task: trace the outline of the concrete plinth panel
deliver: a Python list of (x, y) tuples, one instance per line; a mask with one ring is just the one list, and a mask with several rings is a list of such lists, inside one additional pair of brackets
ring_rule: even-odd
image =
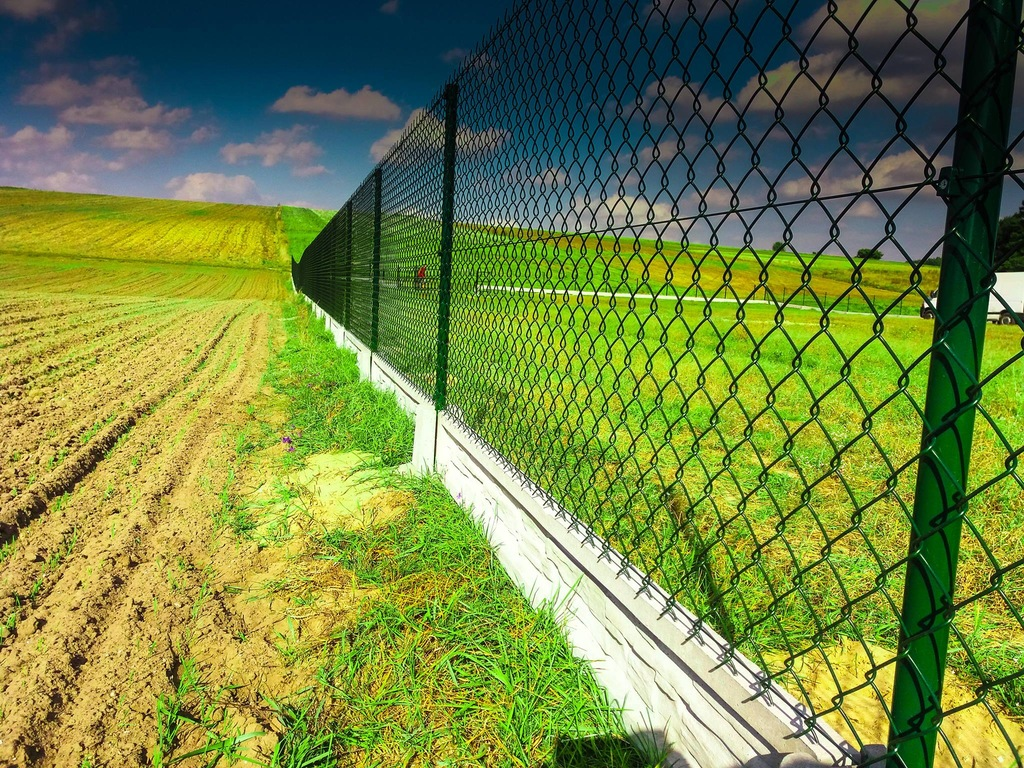
[(343, 341), (343, 347), (355, 353), (357, 358), (357, 365), (360, 372), (360, 376), (364, 379), (370, 379), (371, 370), (371, 352), (368, 346), (358, 338), (350, 331), (346, 329)]
[(435, 465), (438, 415), (433, 403), (428, 402), (419, 404), (415, 417), (415, 425), (412, 464), (412, 469), (418, 473), (433, 473)]
[(409, 415), (415, 417), (424, 402), (431, 402), (414, 387), (377, 353), (371, 357), (370, 366), (370, 381), (382, 390), (394, 392), (399, 406)]
[(856, 751), (829, 728), (820, 725), (801, 739), (792, 734), (804, 728), (805, 708), (775, 685), (768, 695), (749, 700), (764, 687), (764, 674), (742, 656), (728, 662), (728, 643), (680, 606), (671, 606), (668, 595), (615, 553), (599, 546), (600, 539), (534, 488), (464, 426), (442, 413), (437, 422), (436, 466), (453, 495), (467, 505), (484, 528), (501, 564), (534, 605), (553, 604), (576, 654), (589, 661), (599, 682), (623, 709), (626, 726), (637, 738), (668, 746), (670, 753), (668, 764), (696, 768), (736, 768), (756, 764), (761, 756), (776, 762), (785, 754), (805, 756), (811, 765), (852, 765)]

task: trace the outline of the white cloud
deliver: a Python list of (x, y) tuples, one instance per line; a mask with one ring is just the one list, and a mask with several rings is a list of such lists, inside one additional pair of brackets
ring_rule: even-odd
[(120, 129), (100, 139), (100, 143), (109, 148), (134, 151), (149, 152), (163, 151), (169, 148), (172, 142), (172, 138), (169, 132), (146, 127), (139, 129)]
[(923, 37), (938, 48), (967, 12), (968, 0), (932, 0), (916, 3), (913, 8), (914, 30), (908, 37), (908, 12), (900, 0), (845, 0), (835, 4), (835, 14), (830, 14), (827, 4), (822, 6), (799, 27), (798, 38), (808, 40), (814, 38), (814, 44), (837, 50), (849, 50), (850, 29), (857, 42), (857, 51), (870, 60), (879, 60), (881, 56), (895, 49), (900, 39), (915, 40)]
[(55, 11), (57, 7), (57, 0), (0, 0), (0, 14), (11, 16), (24, 20), (32, 20), (49, 14)]
[(322, 165), (313, 165), (311, 166), (296, 168), (293, 172), (294, 176), (302, 178), (329, 173), (326, 167)]
[(677, 220), (679, 215), (671, 203), (652, 202), (643, 197), (624, 195), (611, 196), (605, 201), (590, 200), (589, 204), (581, 195), (572, 199), (570, 210), (561, 212), (563, 220), (579, 231), (591, 231), (600, 232), (609, 229), (623, 229), (628, 237), (641, 237), (663, 235), (667, 232), (677, 233), (681, 231)]
[(399, 6), (399, 0), (388, 0), (379, 7), (379, 11), (387, 15), (394, 15), (398, 12)]
[(60, 113), (61, 120), (71, 123), (118, 126), (143, 126), (172, 125), (182, 122), (191, 116), (191, 110), (187, 108), (170, 109), (162, 104), (150, 105), (141, 98), (127, 98), (113, 99), (86, 106), (69, 107)]
[(71, 123), (116, 126), (120, 127), (170, 125), (179, 123), (191, 116), (191, 110), (187, 108), (170, 108), (161, 103), (150, 105), (139, 93), (137, 86), (130, 78), (113, 75), (104, 75), (97, 78), (91, 83), (83, 83), (69, 76), (63, 75), (47, 81), (26, 86), (18, 97), (20, 103), (36, 106), (45, 106), (62, 109), (59, 116), (63, 122)]
[(441, 56), (442, 60), (447, 63), (454, 63), (460, 61), (466, 57), (469, 53), (467, 49), (456, 47), (444, 52)]
[(308, 127), (297, 125), (290, 129), (283, 129), (261, 134), (255, 142), (229, 143), (222, 148), (220, 153), (224, 160), (230, 164), (240, 164), (251, 158), (259, 159), (264, 167), (272, 167), (282, 162), (289, 164), (295, 176), (309, 176), (327, 172), (323, 166), (314, 165), (313, 161), (323, 153), (323, 149), (313, 142), (304, 138), (309, 132)]
[(60, 14), (54, 18), (55, 23), (54, 28), (36, 43), (35, 49), (38, 54), (51, 55), (62, 53), (76, 39), (89, 32), (102, 29), (104, 25), (105, 15), (102, 9), (94, 8), (80, 15), (72, 15)]
[[(967, 11), (967, 0), (937, 0), (916, 4), (913, 9), (914, 27), (909, 31), (909, 12), (898, 0), (851, 0), (835, 4), (834, 15), (824, 5), (800, 26), (796, 38), (808, 41), (808, 68), (802, 73), (797, 60), (786, 62), (766, 72), (767, 82), (762, 90), (754, 76), (742, 89), (736, 100), (741, 107), (749, 103), (754, 111), (774, 111), (776, 101), (781, 101), (784, 109), (802, 112), (818, 109), (824, 90), (831, 108), (846, 105), (859, 105), (871, 96), (874, 73), (859, 60), (882, 64), (878, 74), (881, 94), (898, 105), (908, 102), (920, 89), (919, 101), (930, 103), (954, 102), (957, 97), (955, 90), (938, 77), (924, 87), (926, 76), (934, 70), (934, 48), (942, 49), (947, 62), (945, 71), (956, 77), (960, 73), (963, 47), (963, 26), (958, 29), (955, 40), (943, 48), (943, 43)], [(856, 42), (856, 56), (851, 54), (851, 36)]]
[[(824, 3), (794, 33), (793, 42), (807, 54), (804, 68), (796, 58), (778, 63), (748, 79), (732, 98), (733, 109), (771, 114), (779, 104), (790, 115), (808, 114), (819, 109), (825, 97), (829, 108), (841, 122), (873, 94), (873, 79), (879, 78), (879, 93), (898, 107), (914, 98), (918, 103), (933, 104), (956, 103), (957, 91), (941, 77), (929, 78), (934, 71), (935, 49), (941, 49), (947, 61), (944, 72), (956, 79), (962, 67), (963, 26), (957, 26), (967, 9), (967, 0), (937, 0), (913, 4), (913, 30), (907, 8), (898, 0), (850, 0), (834, 4), (834, 15)], [(654, 108), (660, 86), (679, 123), (693, 112), (695, 99), (702, 87), (700, 80), (688, 83), (673, 74), (650, 83), (644, 91), (649, 105)], [(702, 116), (708, 122), (723, 103), (722, 99), (703, 94), (699, 98)], [(654, 114), (660, 123), (666, 121), (665, 104), (659, 104)], [(686, 1), (668, 5), (671, 14), (677, 6), (686, 9)], [(954, 39), (944, 46), (947, 37), (956, 28)], [(862, 60), (880, 68), (875, 73)], [(699, 14), (706, 3), (697, 3)]]
[(262, 201), (258, 194), (255, 182), (251, 177), (243, 175), (229, 176), (217, 173), (193, 173), (186, 176), (173, 178), (164, 186), (177, 199), (203, 202), (210, 201), (241, 203), (258, 203)]
[(298, 112), (340, 119), (394, 120), (400, 118), (401, 108), (388, 98), (368, 85), (364, 85), (361, 89), (353, 93), (340, 89), (327, 93), (316, 92), (308, 86), (293, 86), (271, 106), (272, 111), (286, 113)]
[(878, 205), (867, 199), (862, 199), (855, 203), (848, 211), (845, 215), (861, 218), (874, 218), (880, 215), (881, 211)]
[(217, 129), (211, 126), (201, 126), (193, 131), (188, 139), (194, 143), (203, 143), (212, 139), (219, 135)]
[(70, 147), (73, 140), (73, 133), (63, 125), (58, 125), (45, 132), (39, 130), (32, 126), (26, 126), (9, 137), (0, 135), (0, 158), (23, 157), (35, 157), (61, 151)]
[[(872, 162), (864, 157), (863, 162), (871, 162), (868, 168), (871, 190), (921, 183), (925, 180), (927, 164), (916, 151), (909, 149), (900, 153), (884, 155)], [(842, 165), (838, 159), (825, 169), (817, 171), (818, 196), (853, 194), (863, 192), (868, 182), (861, 170), (850, 167), (853, 163)], [(807, 177), (785, 181), (779, 188), (784, 198), (801, 199), (810, 197), (812, 178)], [(931, 163), (936, 168), (952, 163), (950, 156), (939, 155)], [(860, 208), (859, 213), (863, 216), (864, 209)]]
[(80, 173), (92, 173), (105, 171), (118, 172), (125, 169), (133, 158), (131, 153), (121, 158), (114, 160), (108, 160), (98, 155), (85, 152), (78, 152), (63, 158), (54, 158), (52, 162), (58, 164), (62, 169)]
[(0, 128), (0, 183), (35, 188), (82, 192), (92, 192), (97, 191), (93, 174), (99, 172), (114, 172), (122, 170), (126, 164), (125, 159), (110, 161), (100, 156), (84, 152), (72, 152), (74, 135), (66, 126), (58, 125), (47, 131), (42, 131), (32, 126), (27, 126), (8, 136)]
[(48, 175), (36, 177), (30, 180), (29, 185), (32, 188), (57, 191), (85, 193), (94, 193), (98, 191), (92, 177), (86, 174), (72, 171), (58, 171)]
[[(737, 96), (736, 103), (739, 108), (762, 112), (774, 112), (778, 101), (786, 111), (809, 112), (818, 109), (825, 95), (829, 108), (862, 103), (871, 96), (873, 75), (858, 59), (837, 51), (808, 56), (806, 70), (802, 71), (798, 61), (787, 62), (765, 73), (766, 84), (762, 87), (756, 77), (750, 80)], [(881, 93), (894, 103), (905, 103), (922, 84), (922, 76), (912, 74), (882, 77)]]
[[(444, 132), (442, 121), (434, 115), (422, 109), (417, 109), (411, 114), (403, 127), (391, 130), (371, 145), (370, 154), (377, 161), (381, 161), (399, 141), (406, 130), (415, 125), (417, 126), (418, 142), (417, 146), (438, 150), (442, 149)], [(496, 128), (488, 128), (475, 131), (465, 126), (459, 126), (457, 133), (457, 146), (460, 150), (477, 152), (494, 150), (504, 144), (510, 135), (507, 131)], [(425, 144), (422, 137), (427, 137)]]
[(527, 184), (539, 186), (543, 185), (549, 189), (566, 188), (569, 184), (570, 178), (567, 172), (561, 167), (551, 167), (539, 168), (527, 161), (523, 161), (504, 174), (504, 183), (511, 185)]
[(117, 98), (138, 96), (137, 88), (130, 78), (111, 75), (105, 75), (97, 78), (90, 84), (83, 83), (69, 76), (63, 75), (44, 82), (29, 85), (24, 88), (19, 96), (18, 101), (23, 104), (59, 108), (90, 102), (103, 101)]
[(413, 122), (415, 118), (422, 114), (423, 110), (415, 110), (412, 114), (404, 127), (390, 130), (383, 136), (372, 144), (370, 148), (370, 153), (373, 159), (377, 161), (382, 160), (387, 153), (400, 139), (405, 129)]

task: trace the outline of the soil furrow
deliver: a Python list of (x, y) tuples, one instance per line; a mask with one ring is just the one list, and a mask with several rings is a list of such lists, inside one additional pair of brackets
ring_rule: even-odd
[[(45, 321), (66, 317), (71, 310), (77, 309), (80, 305), (80, 301), (68, 301), (61, 303), (52, 300), (40, 299), (31, 303), (21, 301), (17, 302), (20, 311), (12, 311), (13, 302), (5, 302), (2, 311), (2, 320), (0, 320), (0, 344), (17, 333), (17, 326), (33, 322)], [(124, 301), (112, 298), (102, 302), (94, 302), (93, 307), (98, 310), (108, 309), (125, 303)]]
[[(176, 683), (178, 652), (193, 607), (204, 593), (206, 545), (212, 527), (208, 509), (201, 501), (210, 455), (219, 449), (219, 427), (255, 393), (267, 354), (267, 316), (260, 314), (235, 323), (209, 355), (205, 372), (160, 404), (102, 466), (83, 483), (74, 500), (42, 528), (31, 526), (23, 538), (29, 559), (64, 540), (68, 530), (78, 530), (82, 542), (34, 610), (19, 625), (16, 641), (0, 664), (0, 687), (15, 713), (0, 724), (0, 761), (46, 765), (76, 765), (89, 753), (96, 765), (147, 765), (149, 740), (138, 735), (154, 733), (153, 706), (156, 694), (170, 691)], [(124, 484), (126, 492), (109, 501), (110, 515), (97, 516), (95, 510), (103, 507), (103, 485)], [(132, 458), (152, 444), (158, 451), (133, 470)], [(184, 421), (188, 422), (179, 439), (168, 447), (165, 436)], [(131, 488), (136, 488), (138, 501), (130, 504)], [(117, 530), (107, 531), (113, 519)]]
[[(80, 488), (67, 496), (68, 503), (50, 504), (43, 523), (36, 520), (19, 530), (18, 544), (24, 545), (31, 540), (32, 552), (52, 550), (77, 527), (92, 536), (97, 526), (102, 529), (105, 522), (90, 512), (98, 507), (108, 507), (117, 515), (123, 503), (121, 484), (131, 486), (131, 501), (160, 499), (172, 489), (177, 481), (175, 471), (167, 469), (168, 458), (183, 449), (180, 439), (168, 438), (168, 432), (193, 423), (198, 412), (192, 407), (206, 389), (218, 385), (226, 369), (239, 360), (237, 348), (245, 343), (237, 322), (198, 371), (179, 389), (171, 394), (151, 412), (143, 416), (138, 422), (93, 469), (100, 478), (84, 477), (78, 483)], [(3, 589), (8, 595), (28, 595), (33, 578), (32, 568), (16, 560), (4, 570)], [(0, 597), (0, 615), (5, 615), (16, 606), (9, 597)], [(45, 585), (35, 590), (34, 603), (45, 597), (49, 588)], [(119, 490), (116, 496), (106, 490), (112, 479)], [(103, 498), (97, 499), (97, 486), (103, 489)], [(139, 471), (144, 459), (147, 471)], [(81, 516), (75, 517), (76, 510), (81, 510)], [(129, 456), (127, 468), (123, 458)], [(110, 473), (121, 472), (116, 478)]]
[(183, 385), (187, 380), (206, 360), (239, 314), (235, 312), (220, 328), (185, 369), (170, 378), (170, 382), (149, 396), (135, 403), (128, 412), (123, 414), (72, 455), (60, 466), (49, 472), (28, 489), (7, 503), (0, 505), (0, 542), (7, 541), (32, 518), (44, 511), (48, 502), (55, 497), (71, 490), (82, 477), (89, 472), (118, 439), (130, 429), (142, 415), (151, 409), (168, 395)]
[[(129, 410), (164, 379), (173, 375), (176, 366), (189, 364), (193, 353), (179, 341), (183, 334), (179, 331), (176, 338), (169, 339), (166, 350), (137, 355), (124, 366), (112, 361), (101, 367), (89, 368), (81, 379), (60, 379), (47, 397), (36, 391), (23, 398), (7, 423), (5, 446), (10, 463), (0, 464), (0, 488), (16, 493), (33, 484), (33, 478), (61, 463), (81, 444), (123, 412)], [(193, 328), (199, 338), (206, 338), (215, 331), (219, 313), (207, 312)], [(53, 434), (48, 430), (53, 423), (63, 424), (63, 429)], [(201, 346), (197, 343), (194, 353), (201, 353)]]
[[(69, 347), (84, 343), (101, 337), (109, 327), (146, 315), (147, 306), (133, 302), (120, 305), (115, 313), (105, 315), (106, 309), (75, 314), (74, 324), (56, 331), (52, 329), (44, 329), (35, 336), (44, 338), (44, 345), (24, 348), (24, 342), (20, 340), (7, 349), (20, 354), (16, 357), (8, 353), (0, 363), (0, 370), (19, 370), (31, 360), (37, 359), (41, 362)], [(102, 320), (100, 324), (95, 323), (93, 315), (99, 315)]]
[[(41, 387), (49, 386), (61, 378), (70, 378), (79, 373), (85, 368), (99, 361), (117, 361), (121, 352), (138, 344), (157, 340), (169, 329), (177, 325), (181, 314), (169, 311), (154, 318), (160, 322), (135, 328), (133, 334), (124, 334), (119, 340), (113, 341), (112, 336), (116, 339), (116, 335), (111, 334), (90, 345), (74, 348), (73, 352), (63, 358), (32, 367), (17, 375), (0, 382), (0, 403), (16, 401), (24, 395), (30, 385)], [(5, 408), (0, 404), (0, 422), (5, 418)], [(199, 314), (197, 310), (186, 315), (190, 317)]]
[[(0, 338), (0, 348), (12, 351), (22, 351), (24, 346), (40, 338), (52, 339), (54, 335), (54, 327), (50, 326), (39, 327), (32, 325), (27, 330), (22, 327), (16, 327), (12, 329), (12, 333)], [(74, 316), (76, 322), (85, 323), (90, 321), (97, 316), (102, 317), (106, 315), (112, 310), (123, 310), (122, 314), (113, 317), (131, 316), (139, 309), (136, 303), (119, 302), (102, 306), (92, 305), (87, 314), (78, 310), (69, 310), (66, 314)], [(67, 327), (68, 332), (74, 333), (77, 328)], [(78, 307), (82, 307), (82, 302), (77, 302)], [(19, 360), (10, 361), (16, 364)]]

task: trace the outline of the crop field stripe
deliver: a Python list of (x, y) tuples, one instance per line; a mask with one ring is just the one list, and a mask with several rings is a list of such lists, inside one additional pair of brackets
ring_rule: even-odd
[(91, 196), (6, 189), (0, 191), (0, 217), (5, 221), (5, 229), (0, 235), (0, 251), (26, 252), (71, 257), (92, 257), (132, 259), (185, 264), (198, 262), (231, 266), (269, 266), (284, 267), (285, 263), (278, 246), (274, 209), (254, 206), (135, 199), (109, 196)]
[[(175, 312), (173, 307), (153, 308), (152, 314), (146, 313), (137, 314), (126, 320), (104, 329), (103, 333), (94, 336), (84, 343), (72, 346), (63, 357), (40, 359), (35, 364), (21, 366), (17, 373), (12, 374), (6, 379), (0, 381), (0, 391), (19, 383), (24, 384), (33, 380), (41, 374), (50, 373), (55, 377), (66, 375), (62, 370), (64, 366), (78, 363), (89, 356), (95, 359), (100, 351), (106, 356), (128, 344), (138, 343), (137, 339), (149, 338), (155, 333), (175, 323), (175, 318), (181, 311)], [(138, 325), (144, 325), (144, 330), (138, 330), (133, 334), (124, 332), (133, 330)], [(143, 323), (137, 322), (146, 317), (149, 322)], [(199, 310), (186, 313), (190, 316)], [(134, 320), (136, 326), (131, 325)]]
[[(49, 320), (60, 317), (66, 313), (69, 305), (73, 304), (77, 307), (81, 302), (62, 302), (56, 297), (25, 301), (21, 295), (4, 296), (0, 294), (0, 330), (5, 333), (5, 338), (11, 338), (20, 331), (17, 326), (40, 320)], [(124, 302), (114, 298), (106, 298), (92, 302), (93, 308), (102, 309), (113, 307)], [(7, 299), (17, 299), (17, 306), (12, 302), (8, 304)]]
[[(56, 301), (70, 293), (79, 300), (94, 295), (99, 302), (117, 296), (136, 301), (144, 301), (146, 296), (158, 298), (217, 300), (282, 299), (285, 295), (285, 275), (278, 271), (265, 269), (243, 269), (216, 267), (194, 267), (137, 263), (118, 264), (106, 260), (80, 261), (58, 269), (53, 258), (12, 258), (15, 263), (6, 267), (19, 275), (20, 289), (16, 293), (23, 299), (29, 299), (34, 291), (43, 290)], [(10, 286), (0, 289), (0, 296), (11, 294)], [(1, 275), (6, 265), (0, 265)]]
[[(0, 364), (0, 371), (20, 368), (30, 360), (49, 356), (61, 349), (79, 344), (84, 340), (120, 328), (134, 319), (148, 314), (152, 310), (158, 312), (165, 308), (160, 306), (148, 307), (141, 305), (120, 305), (111, 312), (105, 309), (84, 312), (76, 317), (86, 324), (94, 317), (100, 317), (99, 325), (80, 327), (76, 324), (66, 324), (56, 333), (48, 333), (43, 329), (20, 336), (7, 348), (11, 353)], [(33, 345), (33, 342), (40, 339), (41, 343)]]

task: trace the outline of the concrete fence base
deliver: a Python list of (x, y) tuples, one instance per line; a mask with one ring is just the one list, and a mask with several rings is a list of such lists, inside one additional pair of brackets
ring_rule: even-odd
[(622, 709), (624, 722), (637, 741), (650, 741), (668, 751), (667, 765), (700, 768), (801, 768), (856, 765), (864, 756), (823, 723), (806, 728), (808, 709), (775, 684), (766, 686), (764, 673), (738, 653), (729, 658), (727, 642), (679, 605), (670, 605), (667, 594), (619, 555), (602, 547), (600, 538), (549, 499), (466, 426), (448, 413), (437, 413), (432, 402), (384, 360), (313, 304), (313, 311), (324, 320), (339, 346), (355, 352), (361, 375), (383, 390), (394, 392), (400, 405), (415, 418), (413, 470), (439, 473), (453, 496), (460, 499), (482, 526), (501, 564), (534, 606), (554, 605), (575, 653), (590, 662), (597, 680)]

